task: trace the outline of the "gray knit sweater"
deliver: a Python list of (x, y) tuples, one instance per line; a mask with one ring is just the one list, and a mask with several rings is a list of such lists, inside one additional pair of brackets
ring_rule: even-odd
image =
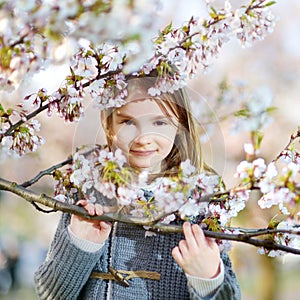
[[(184, 236), (180, 234), (159, 234), (155, 236), (145, 238), (145, 229), (118, 223), (114, 230), (114, 234), (106, 242), (102, 249), (93, 253), (82, 251), (71, 242), (67, 229), (71, 215), (63, 214), (45, 261), (35, 273), (35, 283), (37, 293), (40, 299), (85, 299), (92, 300), (101, 299), (124, 300), (133, 299), (138, 300), (151, 299), (155, 300), (180, 299), (224, 299), (229, 300), (240, 299), (240, 289), (227, 254), (221, 254), (225, 269), (225, 276), (224, 281), (218, 289), (209, 297), (201, 298), (191, 286), (187, 283), (187, 279), (184, 273), (171, 256), (171, 251)], [(160, 272), (161, 276), (161, 281), (137, 278), (130, 279), (130, 287), (126, 287), (114, 281), (89, 278), (92, 271), (108, 272), (108, 265), (121, 270), (143, 270)]]

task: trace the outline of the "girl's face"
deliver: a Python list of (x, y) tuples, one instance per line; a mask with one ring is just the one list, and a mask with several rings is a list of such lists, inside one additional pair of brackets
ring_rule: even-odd
[(129, 100), (126, 105), (116, 109), (112, 114), (112, 126), (111, 131), (113, 135), (112, 148), (120, 148), (127, 159), (130, 166), (141, 170), (146, 169), (153, 173), (159, 172), (161, 167), (161, 163), (168, 155), (172, 149), (177, 131), (175, 118), (171, 117), (172, 121), (162, 111), (156, 101), (150, 98), (145, 98), (138, 100)]

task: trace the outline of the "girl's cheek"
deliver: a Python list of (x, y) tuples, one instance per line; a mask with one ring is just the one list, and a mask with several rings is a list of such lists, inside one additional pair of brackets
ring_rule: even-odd
[(134, 128), (122, 128), (116, 133), (115, 137), (114, 141), (115, 140), (117, 144), (122, 144), (123, 147), (125, 147), (133, 143), (133, 142), (136, 138), (136, 134), (135, 133)]
[(135, 137), (132, 133), (128, 132), (121, 132), (123, 133), (118, 135), (118, 139), (120, 142), (128, 144), (132, 142), (135, 138)]
[(114, 136), (114, 140), (113, 142), (116, 147), (121, 148), (128, 148), (130, 144), (131, 145), (134, 140), (134, 135), (132, 133), (128, 132), (120, 132)]

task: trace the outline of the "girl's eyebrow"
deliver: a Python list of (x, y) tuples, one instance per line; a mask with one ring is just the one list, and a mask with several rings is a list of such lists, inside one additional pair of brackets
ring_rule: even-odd
[[(163, 115), (153, 115), (153, 117), (151, 117), (151, 120), (155, 121), (158, 120), (163, 120), (170, 121), (170, 119), (166, 116), (162, 114)], [(117, 112), (116, 115), (119, 118), (131, 118), (135, 119), (136, 117), (133, 115), (127, 113)], [(145, 116), (147, 115), (146, 113)]]

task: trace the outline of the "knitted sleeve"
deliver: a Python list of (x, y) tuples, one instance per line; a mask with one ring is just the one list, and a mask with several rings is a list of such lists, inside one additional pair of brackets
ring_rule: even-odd
[(241, 298), (240, 286), (239, 285), (235, 274), (232, 268), (232, 265), (229, 257), (227, 253), (221, 253), (221, 257), (224, 265), (224, 272), (225, 274), (223, 283), (210, 295), (205, 297), (201, 297), (189, 284), (188, 288), (189, 286), (190, 299), (193, 300), (229, 300), (227, 299), (234, 300), (240, 300)]
[(46, 258), (44, 262), (34, 274), (35, 287), (39, 299), (45, 299), (49, 300), (56, 299), (76, 299), (78, 296), (82, 288), (88, 279), (92, 270), (102, 254), (101, 250), (93, 253), (84, 251), (75, 246), (70, 240), (67, 229), (67, 227), (70, 221), (70, 215), (63, 214)]
[(215, 277), (211, 279), (203, 278), (198, 277), (187, 274), (186, 275), (188, 282), (200, 296), (204, 297), (205, 296), (211, 294), (223, 283), (224, 279), (224, 265), (222, 260), (220, 258), (220, 273)]

